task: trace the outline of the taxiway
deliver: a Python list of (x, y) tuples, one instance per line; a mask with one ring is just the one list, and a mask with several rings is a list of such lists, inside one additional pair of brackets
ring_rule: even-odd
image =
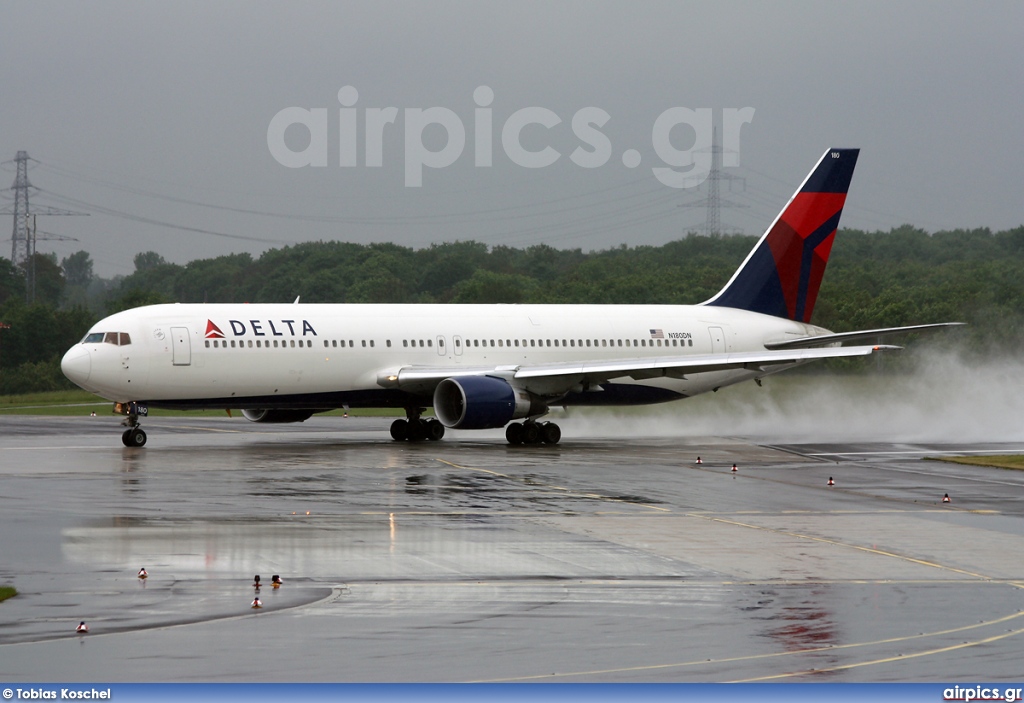
[[(20, 595), (0, 604), (0, 678), (9, 681), (988, 681), (1019, 680), (1024, 624), (1024, 473), (922, 460), (943, 453), (1022, 453), (1024, 446), (935, 444), (773, 444), (753, 438), (573, 438), (571, 422), (560, 446), (507, 447), (499, 433), (456, 433), (439, 443), (393, 443), (385, 419), (315, 418), (299, 425), (260, 425), (210, 416), (146, 421), (151, 443), (143, 449), (124, 448), (111, 418), (42, 418), (0, 416), (0, 585), (14, 585)], [(283, 576), (283, 589), (262, 588), (263, 609), (251, 610), (253, 574)], [(92, 627), (87, 637), (73, 634), (81, 619)]]

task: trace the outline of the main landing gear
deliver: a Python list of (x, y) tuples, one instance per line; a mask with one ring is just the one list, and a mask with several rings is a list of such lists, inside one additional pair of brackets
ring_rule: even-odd
[(122, 443), (127, 447), (143, 447), (147, 441), (147, 435), (139, 425), (139, 417), (148, 415), (148, 408), (144, 405), (133, 402), (129, 402), (119, 408), (115, 405), (115, 411), (119, 411), (126, 414), (126, 418), (122, 421), (122, 425), (128, 427), (122, 434)]
[(441, 440), (445, 433), (445, 426), (439, 421), (433, 418), (425, 419), (420, 419), (421, 409), (407, 409), (407, 419), (398, 419), (393, 422), (390, 429), (392, 438), (396, 441), (403, 441), (418, 442), (426, 440), (435, 441)]
[(520, 423), (512, 423), (506, 427), (506, 438), (509, 444), (515, 445), (522, 444), (537, 444), (541, 443), (556, 444), (560, 441), (561, 433), (559, 426), (552, 422), (539, 423), (531, 420)]

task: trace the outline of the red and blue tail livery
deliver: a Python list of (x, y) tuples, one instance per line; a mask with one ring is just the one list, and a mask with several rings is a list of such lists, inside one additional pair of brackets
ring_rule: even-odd
[(740, 309), (806, 323), (811, 317), (860, 149), (828, 149), (793, 196), (725, 287), (705, 304)]

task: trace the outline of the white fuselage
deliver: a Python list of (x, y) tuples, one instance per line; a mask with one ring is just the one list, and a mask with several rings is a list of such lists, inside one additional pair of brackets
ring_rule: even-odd
[[(653, 305), (539, 305), (179, 304), (142, 307), (112, 315), (94, 325), (87, 338), (67, 353), (62, 366), (77, 384), (110, 400), (199, 407), (245, 407), (248, 399), (309, 399), (309, 407), (396, 405), (396, 401), (377, 394), (385, 388), (380, 379), (408, 368), (441, 368), (456, 376), (475, 368), (510, 369), (529, 365), (674, 357), (764, 350), (764, 343), (823, 333), (820, 327), (725, 307)], [(764, 374), (755, 370), (735, 369), (696, 374), (684, 378), (615, 379), (615, 383), (669, 391), (675, 395), (638, 394), (638, 403), (690, 396)], [(527, 390), (550, 399), (586, 389), (563, 387), (546, 378), (520, 384)], [(331, 404), (323, 394), (339, 394)], [(109, 334), (118, 332), (116, 345)]]

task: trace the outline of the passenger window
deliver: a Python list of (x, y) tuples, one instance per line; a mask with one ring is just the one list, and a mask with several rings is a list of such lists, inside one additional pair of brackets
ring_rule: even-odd
[(693, 346), (693, 341), (694, 340), (691, 339), (687, 340), (689, 348)]
[(250, 348), (254, 347), (253, 346), (253, 344), (252, 340), (248, 340), (247, 346)]
[(374, 340), (370, 340), (370, 346), (371, 348), (375, 346), (375, 342)]
[(231, 348), (235, 348), (236, 347), (236, 343), (235, 340), (231, 340), (230, 344)]
[(403, 347), (408, 347), (408, 340), (403, 340)]
[(427, 346), (432, 348), (432, 341), (434, 340), (427, 340)]
[(364, 349), (367, 345), (366, 340), (361, 340), (361, 344)]
[(205, 345), (208, 349), (210, 346), (210, 341), (208, 340), (205, 341)]
[(386, 340), (386, 346), (390, 348), (391, 346), (391, 340)]

